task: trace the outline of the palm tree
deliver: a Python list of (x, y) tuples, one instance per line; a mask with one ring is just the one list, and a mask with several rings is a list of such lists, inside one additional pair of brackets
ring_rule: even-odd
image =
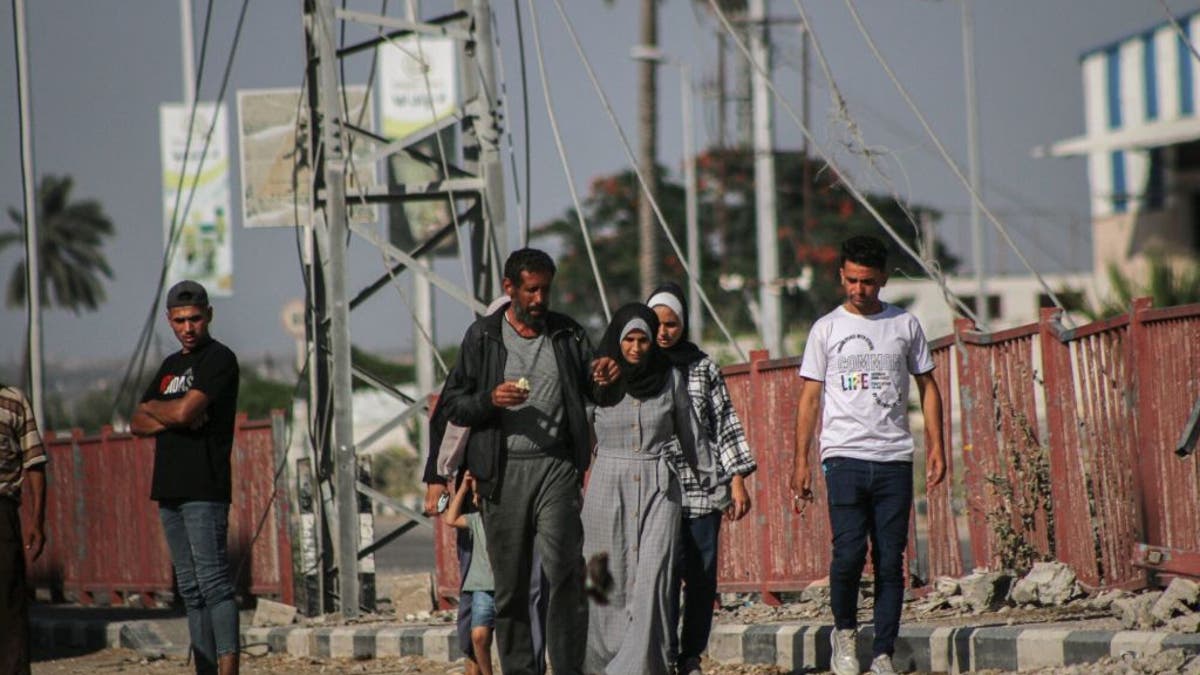
[[(69, 199), (74, 180), (69, 176), (48, 175), (44, 175), (38, 188), (37, 200), (39, 236), (41, 304), (70, 310), (77, 314), (82, 310), (95, 311), (106, 298), (102, 277), (112, 279), (114, 274), (102, 251), (105, 239), (113, 235), (114, 225), (98, 201), (89, 199), (76, 201)], [(13, 269), (7, 285), (6, 302), (9, 308), (24, 307), (26, 295), (26, 279), (25, 262), (23, 258)], [(13, 230), (0, 233), (0, 252), (13, 244), (23, 245), (25, 233), (24, 213), (10, 206), (8, 213), (14, 226)]]
[(1147, 274), (1148, 282), (1144, 285), (1122, 273), (1115, 263), (1109, 263), (1106, 270), (1111, 290), (1110, 295), (1095, 306), (1083, 307), (1083, 313), (1092, 321), (1118, 316), (1128, 312), (1134, 299), (1138, 297), (1151, 297), (1155, 307), (1166, 307), (1200, 302), (1200, 265), (1193, 264), (1180, 269), (1174, 268), (1160, 253), (1149, 256)]

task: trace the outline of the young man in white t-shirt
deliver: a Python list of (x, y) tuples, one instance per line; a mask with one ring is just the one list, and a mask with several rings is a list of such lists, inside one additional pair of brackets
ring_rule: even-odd
[(855, 654), (859, 583), (870, 539), (875, 578), (874, 638), (870, 673), (895, 673), (891, 660), (903, 602), (903, 563), (913, 496), (913, 442), (907, 419), (909, 375), (916, 379), (927, 433), (926, 477), (928, 486), (940, 484), (945, 472), (939, 391), (932, 374), (934, 366), (925, 337), (917, 319), (902, 309), (880, 301), (877, 296), (887, 280), (887, 249), (879, 239), (857, 235), (842, 245), (840, 279), (847, 301), (812, 325), (799, 373), (803, 381), (798, 407), (794, 472), (791, 483), (797, 511), (812, 499), (809, 451), (818, 414), (823, 409), (819, 442), (821, 467), (826, 481), (833, 546), (830, 574), (831, 607), (835, 620), (831, 666), (836, 675), (859, 675), (859, 664)]

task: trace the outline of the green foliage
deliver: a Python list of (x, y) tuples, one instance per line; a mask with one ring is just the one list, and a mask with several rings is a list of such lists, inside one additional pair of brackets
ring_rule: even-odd
[[(809, 291), (783, 291), (785, 326), (790, 331), (807, 325), (842, 301), (837, 278), (840, 242), (857, 234), (873, 234), (884, 240), (891, 250), (890, 271), (893, 276), (924, 276), (919, 266), (898, 248), (874, 220), (841, 185), (836, 176), (814, 164), (809, 168), (814, 181), (811, 223), (803, 223), (803, 189), (804, 156), (797, 152), (776, 153), (778, 230), (781, 278), (795, 279), (809, 269), (813, 280)], [(697, 158), (703, 288), (723, 318), (736, 333), (754, 330), (746, 301), (757, 296), (756, 247), (752, 152), (743, 149), (710, 150)], [(639, 297), (637, 211), (640, 192), (635, 174), (629, 171), (594, 179), (583, 207), (611, 307)], [(574, 209), (569, 209), (562, 217), (536, 227), (535, 239), (557, 238), (563, 245), (554, 287), (554, 305), (596, 331), (603, 325), (600, 302)], [(684, 186), (666, 178), (660, 167), (658, 178), (658, 202), (677, 242), (684, 247)], [(916, 249), (917, 235), (902, 208), (891, 199), (870, 194), (871, 205)], [(684, 267), (660, 231), (659, 279), (685, 282)], [(936, 252), (943, 271), (953, 271), (959, 262), (938, 241)], [(718, 280), (723, 276), (745, 280), (743, 290), (722, 291)], [(922, 206), (912, 207), (914, 217), (935, 212)]]
[[(351, 359), (353, 364), (377, 377), (386, 383), (394, 385), (415, 380), (415, 366), (411, 364), (401, 364), (390, 361), (361, 348), (351, 346)], [(352, 381), (352, 386), (354, 390), (365, 389), (373, 386), (359, 378), (355, 377)]]
[[(95, 311), (106, 299), (102, 277), (110, 279), (114, 276), (102, 250), (106, 239), (113, 235), (114, 225), (97, 200), (72, 201), (70, 195), (74, 180), (68, 176), (45, 175), (37, 189), (37, 221), (40, 238), (40, 290), (42, 306), (55, 306), (79, 313), (81, 309)], [(25, 302), (25, 262), (23, 257), (10, 274), (6, 294), (8, 307), (23, 307)], [(9, 207), (8, 212), (15, 231), (0, 233), (0, 251), (11, 245), (23, 246), (25, 229), (24, 212)]]
[(380, 491), (394, 498), (401, 498), (418, 492), (420, 463), (420, 458), (400, 447), (392, 447), (372, 455), (371, 475), (373, 486)]
[(1200, 265), (1192, 265), (1181, 272), (1171, 265), (1160, 255), (1154, 254), (1148, 258), (1147, 282), (1143, 284), (1123, 273), (1115, 263), (1109, 263), (1106, 269), (1111, 293), (1095, 306), (1089, 305), (1080, 310), (1092, 321), (1100, 320), (1128, 313), (1135, 298), (1150, 297), (1155, 307), (1166, 307), (1200, 302)]
[(245, 368), (241, 370), (238, 395), (238, 409), (252, 419), (266, 419), (272, 410), (280, 410), (290, 414), (296, 389), (293, 383), (288, 383), (261, 377), (253, 369)]

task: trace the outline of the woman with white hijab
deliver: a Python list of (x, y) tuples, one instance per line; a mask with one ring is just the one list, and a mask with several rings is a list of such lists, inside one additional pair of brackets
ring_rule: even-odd
[[(730, 521), (740, 520), (751, 508), (751, 498), (743, 480), (757, 468), (719, 366), (689, 338), (688, 307), (683, 289), (673, 282), (658, 286), (647, 302), (661, 323), (655, 340), (673, 366), (685, 374), (687, 389), (702, 432), (714, 448), (718, 481), (706, 489), (684, 464), (677, 466), (683, 489), (683, 520), (679, 534), (678, 578), (673, 589), (672, 612), (679, 613), (682, 584), (683, 615), (675, 651), (678, 675), (700, 675), (700, 655), (706, 650), (712, 626), (712, 610), (717, 591), (717, 558), (722, 517)], [(672, 645), (676, 644), (676, 635), (672, 632)]]

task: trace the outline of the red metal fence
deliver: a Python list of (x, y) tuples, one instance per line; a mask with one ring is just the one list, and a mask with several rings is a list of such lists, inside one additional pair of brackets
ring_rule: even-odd
[[(927, 493), (910, 542), (910, 571), (925, 579), (965, 574), (971, 566), (997, 568), (1037, 558), (1055, 558), (1071, 565), (1085, 584), (1095, 587), (1139, 587), (1148, 583), (1146, 560), (1135, 559), (1135, 551), (1162, 546), (1200, 571), (1200, 549), (1200, 473), (1195, 456), (1178, 459), (1172, 450), (1200, 393), (1200, 304), (1154, 310), (1145, 299), (1137, 301), (1128, 315), (1072, 329), (1061, 327), (1056, 311), (1046, 310), (1038, 323), (995, 333), (976, 333), (969, 322), (959, 322), (954, 334), (931, 342), (943, 408), (943, 430), (949, 479)], [(827, 575), (830, 549), (823, 480), (814, 480), (815, 501), (802, 516), (792, 513), (788, 482), (791, 474), (799, 359), (766, 360), (760, 352), (751, 363), (725, 368), (727, 382), (760, 467), (748, 484), (755, 504), (748, 519), (723, 525), (719, 577), (722, 591), (774, 593), (798, 590)], [(441, 597), (454, 597), (458, 580), (453, 533), (442, 527), (437, 539), (438, 586)]]
[[(107, 431), (98, 436), (85, 437), (78, 432), (71, 436), (45, 435), (48, 457), (46, 519), (47, 545), (41, 557), (33, 564), (29, 574), (34, 584), (82, 603), (123, 604), (131, 594), (139, 594), (147, 604), (156, 604), (162, 594), (172, 592), (173, 580), (170, 561), (155, 502), (149, 499), (155, 441)], [(240, 593), (275, 597), (290, 603), (293, 597), (292, 555), (286, 513), (287, 498), (273, 498), (275, 472), (284, 449), (276, 447), (272, 421), (250, 422), (238, 417), (232, 461), (233, 496), (229, 520), (229, 550)]]

